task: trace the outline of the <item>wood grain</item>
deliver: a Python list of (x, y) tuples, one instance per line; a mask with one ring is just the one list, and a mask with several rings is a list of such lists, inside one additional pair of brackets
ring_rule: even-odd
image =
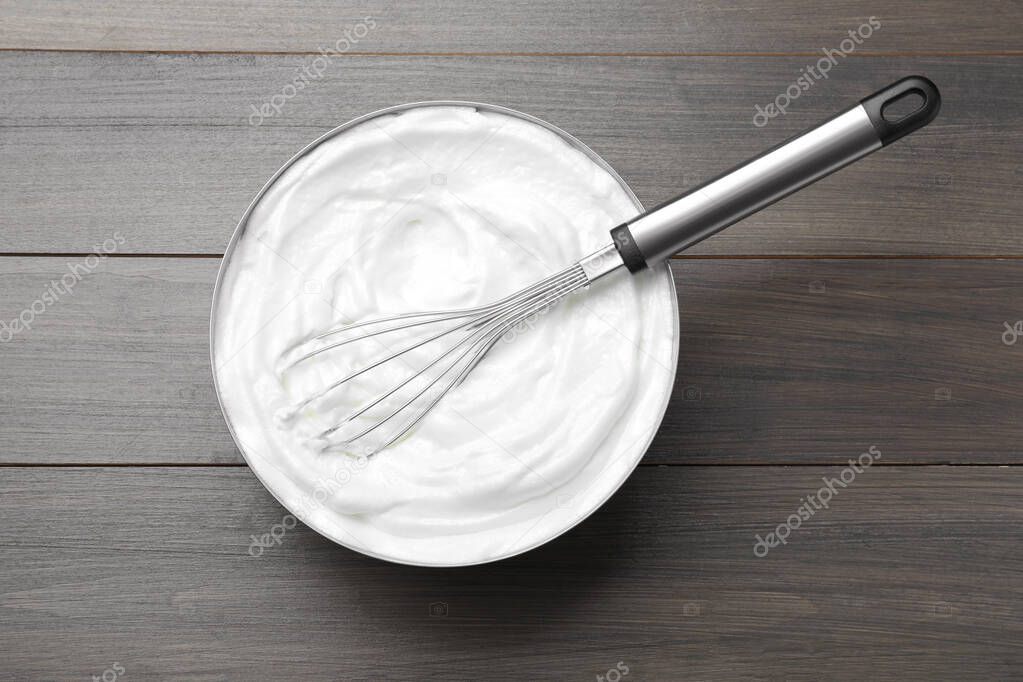
[[(822, 47), (834, 48), (874, 14), (882, 26), (856, 49), (860, 54), (894, 51), (905, 52), (1018, 51), (1023, 22), (1018, 3), (1008, 0), (985, 2), (983, 11), (955, 0), (879, 5), (862, 0), (778, 1), (759, 0), (736, 5), (670, 0), (645, 0), (639, 4), (607, 0), (562, 2), (453, 0), (425, 3), (378, 0), (284, 3), (267, 0), (215, 0), (186, 6), (155, 1), (103, 0), (83, 5), (73, 0), (6, 0), (0, 7), (0, 47), (103, 50), (254, 51), (315, 51), (346, 37), (364, 36), (350, 45), (351, 50), (374, 52), (700, 53), (818, 52)], [(361, 22), (370, 29), (355, 32)]]
[[(1020, 0), (875, 4), (854, 0), (709, 3), (695, 0), (441, 1), (437, 2), (216, 0), (187, 4), (149, 0), (0, 0), (0, 495), (0, 677), (7, 679), (118, 679), (445, 679), (598, 679), (621, 662), (630, 672), (620, 680), (1017, 680), (1023, 670), (1023, 342), (1003, 343), (1004, 325), (1023, 318), (1023, 50)], [(943, 113), (928, 129), (731, 229), (672, 263), (681, 311), (681, 354), (676, 388), (661, 429), (641, 466), (603, 509), (557, 541), (502, 563), (465, 569), (430, 570), (386, 564), (338, 547), (299, 524), (256, 558), (248, 550), (286, 514), (248, 470), (223, 424), (208, 365), (208, 314), (218, 260), (239, 217), (264, 180), (305, 143), (354, 116), (410, 100), (457, 99), (499, 103), (543, 118), (578, 136), (613, 165), (648, 206), (668, 198), (910, 72), (931, 76), (943, 91)], [(849, 460), (874, 445), (884, 456), (764, 559), (752, 553), (757, 536), (768, 534)], [(774, 101), (815, 60), (875, 14), (882, 26), (764, 128), (753, 125), (754, 107)], [(374, 24), (271, 118), (250, 116), (313, 65), (319, 50), (353, 34)], [(126, 241), (68, 292), (47, 303), (56, 281), (114, 235)], [(38, 301), (30, 328), (8, 335), (6, 325)]]
[[(40, 463), (79, 462), (236, 462), (240, 460), (217, 405), (209, 362), (209, 313), (218, 260), (203, 259), (106, 259), (54, 305), (29, 320), (33, 328), (14, 334), (10, 341), (0, 345), (0, 382), (9, 389), (0, 393), (0, 430), (3, 434), (1, 461)], [(83, 258), (4, 258), (0, 260), (0, 288), (4, 293), (0, 319), (9, 325), (69, 271), (69, 265), (83, 265)]]
[[(853, 260), (691, 259), (673, 261), (681, 312), (681, 353), (676, 390), (646, 463), (841, 463), (873, 443), (886, 450), (892, 462), (1019, 463), (1023, 438), (1023, 340), (1012, 346), (1003, 343), (1004, 324), (1023, 318), (1023, 260)], [(0, 344), (0, 419), (0, 463), (221, 463), (240, 462), (217, 405), (208, 364), (208, 314), (218, 259), (109, 258), (9, 342)], [(80, 258), (0, 258), (0, 320), (10, 323)]]
[(695, 247), (694, 254), (885, 255), (1023, 255), (1023, 194), (1017, 191), (1023, 173), (1023, 58), (878, 58), (845, 62), (762, 129), (753, 125), (754, 105), (770, 103), (800, 72), (806, 58), (427, 58), (351, 57), (333, 66), (260, 126), (247, 124), (252, 111), (292, 82), (309, 57), (275, 56), (0, 53), (0, 206), (0, 253), (86, 253), (117, 230), (128, 238), (122, 253), (219, 254), (250, 199), (281, 164), (312, 139), (344, 121), (384, 106), (426, 99), (467, 99), (508, 105), (551, 121), (587, 142), (622, 174), (647, 205), (653, 205), (798, 132), (901, 75), (918, 71), (932, 77), (944, 91), (944, 110), (932, 126)]
[(0, 512), (6, 524), (0, 561), (0, 658), (10, 679), (88, 679), (119, 662), (127, 679), (446, 679), (593, 679), (621, 661), (631, 669), (625, 680), (1013, 679), (1023, 667), (1023, 554), (1023, 468), (872, 466), (763, 559), (753, 556), (756, 535), (770, 533), (838, 468), (678, 467), (640, 469), (603, 509), (565, 536), (535, 551), (495, 565), (435, 571), (387, 564), (334, 545), (299, 524), (257, 558), (248, 554), (252, 536), (265, 534), (285, 513), (246, 469), (0, 469)]

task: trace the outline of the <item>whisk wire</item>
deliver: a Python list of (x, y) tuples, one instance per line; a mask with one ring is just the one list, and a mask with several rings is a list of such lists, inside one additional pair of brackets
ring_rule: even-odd
[[(461, 383), (503, 336), (511, 329), (575, 291), (625, 266), (612, 243), (572, 265), (492, 303), (466, 308), (407, 313), (342, 325), (312, 337), (284, 355), (284, 372), (313, 357), (356, 342), (374, 339), (388, 352), (386, 356), (350, 373), (319, 390), (296, 405), (281, 411), (278, 417), (285, 423), (348, 382), (374, 369), (457, 333), (456, 340), (447, 344), (422, 367), (410, 367), (409, 375), (313, 438), (323, 452), (344, 449), (394, 420), (399, 415), (408, 413), (408, 418), (391, 434), (384, 436), (382, 445), (364, 450), (370, 456), (397, 442), (425, 418), (444, 396)], [(427, 381), (424, 386), (413, 388), (414, 394), (383, 414), (353, 436), (345, 437), (339, 433), (343, 427), (364, 416), (420, 377)], [(454, 321), (451, 327), (435, 332), (428, 330), (426, 338), (420, 339), (393, 352), (379, 337)], [(288, 361), (307, 344), (361, 329), (363, 333), (321, 346)], [(440, 365), (435, 375), (426, 374)]]
[(576, 265), (554, 274), (504, 298), (486, 305), (470, 308), (408, 313), (347, 324), (317, 335), (311, 340), (321, 340), (328, 337), (366, 327), (400, 320), (426, 317), (430, 319), (381, 329), (347, 339), (310, 351), (288, 363), (286, 369), (292, 367), (320, 354), (354, 342), (397, 331), (471, 316), (481, 312), (498, 309), (521, 298), (526, 297), (552, 284), (567, 274), (574, 273)]
[[(384, 364), (457, 331), (471, 327), (487, 319), (487, 317), (477, 317), (466, 322), (423, 339), (347, 375), (315, 393), (293, 409), (291, 413), (296, 414), (346, 383)], [(536, 287), (530, 287), (528, 292), (524, 291), (507, 298), (511, 305), (519, 304), (524, 300), (529, 300), (542, 295), (543, 290)], [(569, 268), (548, 279), (560, 283), (563, 279), (576, 276), (576, 269)], [(363, 340), (375, 335), (363, 335), (351, 340)], [(358, 323), (359, 326), (366, 326), (367, 323)], [(504, 302), (503, 307), (510, 304)], [(391, 330), (396, 331), (398, 327)]]
[[(400, 414), (409, 413), (408, 419), (379, 447), (367, 448), (368, 457), (394, 444), (412, 429), (454, 388), (458, 386), (507, 332), (531, 316), (548, 308), (566, 296), (625, 266), (614, 245), (608, 245), (572, 265), (492, 303), (466, 308), (407, 313), (342, 325), (312, 337), (284, 355), (284, 372), (309, 359), (346, 345), (416, 328), (456, 321), (454, 325), (405, 346), (331, 383), (295, 405), (279, 412), (279, 419), (286, 423), (312, 405), (355, 378), (457, 332), (461, 332), (455, 341), (447, 345), (420, 368), (411, 368), (411, 373), (391, 388), (359, 407), (336, 424), (323, 430), (313, 439), (323, 452), (346, 448), (388, 423)], [(410, 397), (354, 435), (339, 440), (337, 434), (344, 426), (365, 415), (421, 376), (429, 380)], [(295, 353), (308, 344), (351, 331), (368, 328), (365, 332), (314, 349), (294, 358)], [(432, 377), (423, 375), (439, 365), (441, 369)], [(377, 340), (386, 351), (391, 350), (385, 342)], [(426, 396), (432, 390), (436, 390), (436, 396)]]
[(441, 389), (436, 397), (414, 413), (397, 434), (388, 440), (380, 449), (388, 447), (417, 425), (448, 392), (463, 380), (482, 358), (508, 330), (534, 314), (546, 308), (569, 293), (585, 286), (588, 281), (581, 269), (570, 268), (563, 273), (565, 277), (557, 277), (558, 284), (544, 292), (537, 291), (523, 301), (518, 301), (502, 310), (498, 315), (480, 320), (481, 326), (467, 337), (389, 391), (349, 416), (340, 424), (320, 433), (321, 438), (331, 435), (353, 419), (358, 417), (439, 363), (460, 345), (465, 344), (465, 348), (427, 385), (394, 410), (357, 434), (332, 447), (347, 446), (383, 426), (418, 400), (462, 363), (463, 359), (475, 350), (475, 354)]

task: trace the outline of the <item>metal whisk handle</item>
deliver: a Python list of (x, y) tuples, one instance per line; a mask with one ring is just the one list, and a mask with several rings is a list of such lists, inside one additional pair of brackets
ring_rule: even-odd
[[(630, 271), (635, 272), (656, 264), (827, 175), (930, 123), (940, 109), (940, 96), (935, 84), (922, 76), (911, 76), (899, 80), (817, 126), (612, 230), (614, 244)], [(916, 109), (894, 120), (890, 118), (889, 106), (911, 95), (923, 100)]]

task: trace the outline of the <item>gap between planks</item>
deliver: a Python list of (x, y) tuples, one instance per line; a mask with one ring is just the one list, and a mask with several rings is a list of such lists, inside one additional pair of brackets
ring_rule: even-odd
[[(553, 58), (632, 58), (641, 57), (664, 58), (769, 58), (814, 57), (821, 55), (819, 51), (763, 52), (716, 51), (670, 52), (646, 52), (638, 51), (616, 52), (546, 52), (524, 51), (493, 52), (437, 51), (404, 52), (398, 51), (348, 51), (338, 55), (345, 57), (467, 57), (494, 58), (544, 57)], [(262, 50), (195, 50), (60, 48), (18, 48), (6, 47), (0, 49), (0, 53), (87, 53), (142, 55), (219, 55), (274, 56), (316, 56), (321, 52), (304, 50), (284, 51)], [(848, 53), (845, 57), (862, 58), (903, 58), (1016, 57), (1023, 56), (1023, 50), (910, 51), (895, 50), (864, 53)]]

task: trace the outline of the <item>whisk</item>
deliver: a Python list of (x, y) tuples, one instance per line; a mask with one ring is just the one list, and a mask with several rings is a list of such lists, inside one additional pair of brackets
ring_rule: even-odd
[[(633, 274), (653, 266), (784, 197), (930, 123), (940, 109), (940, 96), (933, 82), (917, 75), (899, 80), (817, 126), (707, 182), (611, 230), (610, 243), (572, 265), (496, 302), (471, 308), (417, 312), (353, 323), (328, 330), (302, 343), (285, 364), (285, 371), (320, 355), (354, 344), (375, 341), (385, 349), (385, 356), (346, 374), (284, 412), (284, 419), (295, 417), (366, 372), (430, 351), (427, 362), (412, 367), (404, 379), (317, 434), (325, 450), (350, 448), (375, 432), (386, 433), (378, 445), (361, 449), (368, 457), (394, 444), (419, 424), (434, 407), (474, 369), (499, 340), (518, 325), (601, 278), (624, 268)], [(916, 99), (916, 108), (895, 118), (892, 114), (895, 102)], [(361, 419), (370, 422), (338, 440), (339, 431)], [(379, 406), (381, 415), (372, 413)]]

